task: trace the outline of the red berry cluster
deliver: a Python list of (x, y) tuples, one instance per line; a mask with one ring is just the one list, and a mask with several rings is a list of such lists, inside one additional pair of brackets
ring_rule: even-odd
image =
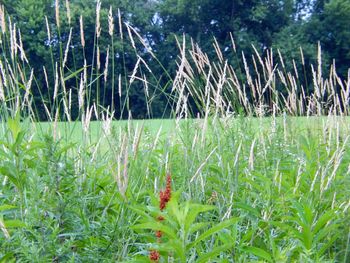
[[(159, 195), (160, 199), (160, 203), (159, 206), (161, 211), (165, 209), (166, 205), (170, 200), (171, 196), (171, 176), (172, 175), (168, 174), (166, 180), (166, 187), (164, 191), (160, 191)], [(158, 262), (160, 257), (159, 251), (153, 250), (151, 252), (150, 250), (149, 258), (151, 261)], [(157, 240), (159, 243), (161, 242), (162, 232), (159, 230), (158, 229), (155, 233), (156, 238), (157, 236)], [(157, 218), (158, 221), (163, 221), (164, 219), (164, 217), (160, 215)]]

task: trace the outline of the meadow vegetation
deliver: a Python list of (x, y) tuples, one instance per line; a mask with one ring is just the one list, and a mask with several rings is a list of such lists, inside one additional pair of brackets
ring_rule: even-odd
[[(26, 57), (19, 30), (7, 19), (5, 10), (0, 8), (0, 43), (2, 52), (0, 56), (0, 157), (0, 262), (253, 262), (348, 262), (350, 258), (350, 184), (349, 105), (350, 79), (339, 78), (334, 63), (326, 73), (322, 67), (322, 53), (319, 45), (317, 65), (307, 65), (304, 60), (290, 71), (284, 65), (284, 59), (280, 52), (271, 50), (264, 54), (255, 53), (250, 66), (244, 56), (238, 68), (234, 67), (223, 55), (217, 42), (212, 40), (218, 58), (210, 59), (194, 42), (188, 45), (185, 38), (176, 40), (181, 55), (176, 59), (177, 67), (176, 75), (168, 81), (172, 91), (165, 94), (157, 78), (146, 78), (152, 71), (138, 52), (140, 46), (156, 58), (137, 31), (130, 25), (119, 20), (116, 27), (127, 28), (128, 36), (119, 35), (133, 48), (137, 58), (132, 74), (119, 78), (119, 83), (108, 83), (108, 76), (117, 72), (104, 69), (99, 60), (100, 1), (96, 3), (96, 52), (92, 58), (85, 56), (83, 65), (75, 65), (75, 70), (68, 68), (66, 62), (73, 54), (70, 37), (59, 42), (59, 58), (50, 65), (44, 65), (43, 72), (34, 72)], [(133, 81), (142, 82), (149, 111), (156, 96), (166, 96), (172, 118), (165, 120), (133, 120), (128, 94), (132, 94)], [(119, 116), (115, 116), (116, 107), (111, 103), (110, 107), (102, 107), (99, 101), (106, 85), (115, 85), (114, 95), (120, 99)], [(311, 68), (312, 78), (307, 80), (308, 86), (304, 86), (296, 67)], [(33, 98), (43, 88), (50, 90), (51, 98), (42, 97), (39, 106)], [(114, 34), (114, 20), (110, 14), (109, 27), (112, 42)], [(36, 74), (44, 74), (46, 87), (36, 81)], [(56, 6), (56, 24), (58, 32), (62, 18)], [(44, 67), (54, 67), (55, 75), (47, 77)], [(80, 23), (81, 45), (84, 46), (83, 23)], [(46, 114), (47, 122), (39, 122), (38, 115)], [(78, 108), (76, 117), (71, 114), (73, 107)], [(149, 93), (149, 86), (158, 92)]]

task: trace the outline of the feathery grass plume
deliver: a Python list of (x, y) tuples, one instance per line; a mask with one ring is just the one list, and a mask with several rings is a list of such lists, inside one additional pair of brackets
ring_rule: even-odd
[(114, 32), (114, 21), (112, 7), (111, 5), (109, 10), (108, 17), (108, 26), (109, 30), (108, 31), (110, 36), (112, 37)]
[(4, 88), (2, 78), (0, 74), (0, 101), (5, 101), (5, 99)]
[(82, 128), (85, 134), (87, 135), (89, 131), (90, 123), (92, 115), (93, 110), (93, 106), (89, 107), (91, 108), (88, 108), (83, 112), (82, 117), (81, 124), (82, 122)]
[[(68, 104), (69, 116), (70, 116), (71, 116), (71, 112), (72, 98), (72, 90), (70, 87), (68, 95)], [(69, 117), (69, 120), (70, 118), (72, 117)]]
[(12, 46), (11, 49), (13, 48), (14, 51), (14, 55), (16, 58), (18, 51), (17, 36), (17, 27), (15, 22), (13, 25), (13, 35), (12, 33), (13, 40), (12, 45), (13, 43), (13, 47)]
[(217, 148), (217, 145), (209, 154), (205, 159), (200, 165), (195, 173), (190, 180), (190, 184), (191, 183), (198, 177), (196, 176), (199, 176), (202, 170), (209, 160), (212, 155), (216, 152)]
[(134, 160), (136, 158), (138, 151), (141, 139), (144, 126), (143, 123), (140, 129), (137, 124), (133, 139), (132, 148)]
[(58, 65), (56, 61), (55, 66), (55, 81), (54, 86), (53, 101), (55, 101), (58, 94), (59, 81), (58, 70)]
[(101, 68), (100, 57), (100, 49), (98, 45), (97, 48), (97, 69), (99, 70)]
[(8, 231), (2, 218), (0, 218), (0, 228), (2, 231), (6, 239), (9, 239), (10, 237), (10, 235)]
[(53, 132), (53, 137), (54, 141), (58, 140), (60, 136), (60, 134), (58, 130), (59, 113), (59, 109), (56, 109), (56, 111), (54, 121), (52, 124), (53, 128), (52, 126)]
[(110, 47), (108, 44), (106, 57), (105, 61), (104, 76), (104, 82), (107, 82), (108, 72), (109, 57), (109, 53)]
[(127, 189), (128, 183), (128, 164), (129, 160), (128, 141), (128, 135), (124, 133), (121, 144), (119, 153), (117, 156), (117, 164), (118, 168), (117, 169), (117, 173), (115, 178), (117, 183), (118, 189), (121, 195), (125, 198), (125, 194)]
[(121, 74), (119, 74), (118, 79), (118, 94), (120, 98), (122, 95), (122, 85)]
[(83, 22), (83, 18), (81, 14), (79, 21), (80, 23), (80, 34), (81, 44), (83, 48), (85, 48), (85, 44), (84, 31)]
[(101, 6), (101, 2), (102, 1), (98, 0), (96, 4), (96, 27), (95, 31), (96, 29), (96, 34), (97, 38), (99, 38), (101, 33), (100, 16)]
[(223, 63), (224, 60), (223, 55), (220, 48), (219, 44), (214, 36), (214, 41), (213, 46), (214, 48), (220, 63)]
[(60, 20), (59, 5), (60, 5), (59, 0), (55, 0), (55, 13), (56, 25), (59, 30), (60, 27)]
[(337, 148), (336, 152), (334, 154), (333, 170), (330, 176), (328, 176), (327, 180), (327, 184), (325, 185), (324, 190), (330, 189), (329, 188), (330, 186), (335, 177), (339, 167), (343, 159), (345, 151), (345, 147), (350, 136), (347, 136), (344, 141), (342, 147)]
[(47, 31), (48, 41), (49, 45), (51, 45), (51, 35), (50, 28), (47, 16), (45, 16), (46, 27)]
[(229, 33), (232, 46), (234, 52), (236, 53), (236, 47), (234, 39), (232, 33), (231, 32)]
[(47, 115), (49, 122), (52, 123), (53, 121), (51, 114), (46, 104), (44, 103), (43, 102), (43, 106)]
[(137, 72), (140, 62), (140, 57), (138, 57), (138, 59), (135, 65), (131, 76), (130, 77), (129, 85), (130, 85), (134, 82), (135, 78), (135, 76)]
[(295, 194), (299, 187), (302, 173), (303, 169), (303, 168), (305, 165), (306, 164), (302, 162), (299, 164), (296, 180), (295, 185), (293, 190), (293, 194)]
[(318, 66), (317, 75), (317, 82), (319, 86), (322, 86), (322, 57), (321, 45), (319, 41), (318, 44), (317, 61)]
[[(143, 37), (142, 38), (140, 34), (139, 34), (135, 28), (128, 24), (126, 24), (128, 29), (128, 33), (130, 37), (131, 31), (137, 36), (137, 37), (141, 43), (147, 51), (152, 57), (157, 59), (153, 52), (152, 51), (151, 47), (146, 43)], [(132, 41), (134, 41), (133, 38), (132, 39), (131, 37)]]
[[(63, 82), (61, 82), (63, 89), (63, 95), (64, 95), (62, 100), (63, 102), (63, 104), (64, 112), (67, 118), (68, 122), (71, 122), (70, 107), (71, 100), (69, 96), (69, 92), (68, 95), (67, 97), (67, 95), (66, 86), (65, 88), (65, 83)], [(68, 96), (68, 101), (67, 99)]]
[(248, 158), (249, 169), (252, 170), (254, 169), (254, 151), (256, 140), (256, 139), (255, 137), (251, 145), (249, 159)]
[(26, 85), (25, 86), (25, 93), (23, 102), (22, 106), (22, 110), (23, 109), (26, 102), (27, 102), (27, 105), (29, 105), (29, 96), (32, 83), (34, 70), (32, 68), (31, 72), (30, 77)]
[(115, 112), (109, 112), (109, 108), (108, 106), (105, 116), (103, 112), (101, 113), (102, 115), (102, 129), (105, 137), (108, 137), (111, 133), (112, 124), (114, 113)]
[(43, 68), (44, 77), (45, 79), (46, 87), (49, 92), (50, 89), (50, 85), (49, 84), (48, 77), (47, 73), (46, 68), (45, 66), (41, 67)]
[(296, 64), (295, 59), (292, 59), (293, 66), (294, 70), (294, 73), (297, 79), (299, 79), (299, 77)]
[(7, 33), (6, 32), (6, 28), (5, 13), (4, 5), (0, 5), (0, 26), (3, 34)]
[(84, 59), (84, 64), (83, 77), (84, 83), (86, 86), (87, 82), (87, 62), (85, 58)]
[(0, 60), (0, 71), (1, 73), (4, 86), (7, 88), (7, 74), (6, 74), (1, 58)]
[(304, 67), (305, 65), (305, 61), (302, 47), (300, 45), (299, 49), (301, 57), (301, 62)]
[(27, 62), (25, 63), (29, 64), (27, 57), (26, 57), (23, 45), (21, 32), (19, 28), (18, 32), (19, 38), (19, 48), (18, 46), (20, 53), (20, 57), (22, 61), (23, 62)]
[(63, 93), (63, 98), (62, 96), (64, 110), (65, 114), (66, 115), (68, 120), (70, 121), (69, 109), (68, 104), (67, 98), (68, 98), (67, 94), (66, 84), (64, 80), (64, 75), (63, 68), (59, 68), (59, 72), (61, 81), (60, 82), (62, 87)]
[(62, 68), (64, 68), (68, 58), (68, 54), (70, 46), (71, 39), (72, 37), (72, 29), (73, 29), (71, 26), (69, 35), (68, 40), (66, 46), (65, 52), (64, 54), (64, 58)]
[(99, 117), (96, 103), (93, 103), (93, 106), (95, 118), (98, 122), (99, 118)]
[(80, 84), (78, 94), (78, 107), (80, 111), (84, 106), (84, 102), (85, 90), (84, 87), (85, 89), (85, 83), (83, 74), (82, 72), (80, 80)]
[(118, 7), (118, 19), (119, 29), (120, 37), (123, 41), (123, 36), (122, 23), (122, 19), (120, 10)]
[(285, 66), (283, 58), (281, 53), (279, 49), (277, 50), (279, 57), (280, 61), (283, 69), (285, 70), (286, 69)]
[(14, 61), (17, 54), (17, 33), (16, 26), (15, 22), (12, 26), (11, 21), (9, 17), (9, 22), (10, 40), (11, 58)]
[(131, 44), (134, 50), (137, 50), (136, 47), (131, 31), (131, 26), (129, 26), (129, 25), (126, 21), (124, 24), (126, 25), (129, 37), (130, 38)]
[(68, 24), (71, 25), (71, 13), (69, 0), (66, 0), (66, 10), (67, 14)]

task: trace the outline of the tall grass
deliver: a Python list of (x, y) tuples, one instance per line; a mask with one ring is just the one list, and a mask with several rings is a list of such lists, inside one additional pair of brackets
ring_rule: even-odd
[[(159, 61), (142, 37), (131, 25), (122, 21), (120, 10), (108, 10), (109, 55), (102, 66), (100, 57), (101, 3), (97, 0), (94, 54), (92, 58), (85, 56), (84, 22), (81, 16), (78, 29), (70, 23), (69, 0), (65, 6), (69, 27), (68, 38), (54, 46), (49, 44), (53, 65), (45, 65), (43, 72), (34, 72), (26, 56), (18, 28), (7, 18), (4, 8), (0, 9), (1, 41), (0, 75), (1, 126), (0, 169), (0, 262), (26, 261), (39, 262), (149, 261), (150, 251), (160, 251), (160, 262), (172, 260), (179, 262), (249, 262), (253, 261), (276, 262), (347, 262), (349, 258), (350, 230), (349, 203), (349, 126), (348, 113), (350, 81), (338, 78), (334, 63), (326, 77), (323, 72), (320, 46), (316, 65), (306, 65), (301, 50), (301, 64), (289, 72), (279, 51), (277, 62), (272, 49), (261, 55), (256, 48), (252, 59), (236, 53), (234, 39), (232, 44), (235, 62), (226, 59), (215, 39), (213, 46), (218, 57), (212, 60), (194, 43), (188, 44), (186, 38), (178, 39), (179, 55), (176, 75), (172, 78), (167, 71), (172, 90), (167, 96), (173, 119), (156, 128), (153, 121), (134, 122), (131, 113), (130, 95), (135, 81), (143, 83), (148, 112), (152, 116), (152, 102), (165, 92), (137, 46), (142, 46), (154, 60)], [(136, 58), (134, 70), (129, 72), (115, 72), (115, 37), (122, 39), (124, 45), (132, 45)], [(166, 175), (171, 173), (173, 194), (167, 208), (160, 212), (158, 194), (163, 187)], [(68, 62), (75, 54), (71, 46), (73, 32), (79, 32), (83, 58), (82, 65), (68, 66)], [(56, 0), (56, 29), (48, 25), (48, 44), (56, 31), (60, 40), (63, 11)], [(43, 74), (50, 98), (43, 95), (43, 85), (37, 81), (38, 74)], [(40, 123), (37, 117), (44, 108), (48, 123)], [(312, 72), (312, 81), (299, 74), (306, 71), (309, 67)], [(112, 99), (108, 108), (107, 85), (111, 85)], [(156, 239), (154, 230), (163, 231), (162, 242)], [(114, 30), (114, 16), (118, 18), (119, 33)], [(156, 221), (156, 215), (164, 215), (164, 222)], [(78, 107), (78, 116), (72, 116), (73, 107)], [(34, 98), (38, 93), (41, 97), (40, 106)], [(125, 116), (129, 119), (124, 122), (113, 122)], [(48, 76), (45, 69), (52, 68), (53, 76)], [(243, 72), (234, 67), (238, 62)], [(60, 56), (55, 59), (55, 48)], [(312, 89), (303, 85), (312, 83)], [(119, 100), (119, 108), (113, 103)]]

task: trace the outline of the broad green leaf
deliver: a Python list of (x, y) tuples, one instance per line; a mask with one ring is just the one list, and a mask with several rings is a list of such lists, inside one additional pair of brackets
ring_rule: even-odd
[(232, 231), (224, 231), (226, 230), (221, 231), (219, 235), (218, 234), (218, 239), (225, 244), (229, 243), (230, 244), (235, 244), (236, 242), (236, 228)]
[(188, 231), (188, 234), (191, 234), (199, 230), (200, 229), (209, 225), (209, 222), (198, 222), (200, 223), (195, 223), (191, 225)]
[(21, 131), (20, 122), (20, 116), (18, 112), (15, 118), (16, 119), (9, 118), (7, 121), (7, 123), (8, 127), (12, 134), (13, 140), (16, 141), (19, 133)]
[(329, 247), (333, 245), (335, 241), (339, 238), (340, 234), (338, 233), (334, 233), (330, 240), (326, 243), (319, 249), (317, 251), (317, 255), (318, 253), (319, 257), (323, 256), (323, 255)]
[(5, 220), (4, 222), (6, 227), (9, 228), (15, 228), (24, 227), (26, 226), (25, 223), (21, 222), (23, 221), (17, 220)]
[(199, 263), (203, 263), (208, 262), (208, 260), (213, 258), (220, 254), (222, 252), (226, 251), (230, 249), (234, 246), (233, 242), (232, 244), (227, 244), (220, 246), (216, 247), (211, 251), (200, 256), (198, 260), (195, 262)]
[(132, 210), (141, 216), (148, 219), (148, 220), (152, 220), (153, 222), (154, 218), (145, 212), (144, 211), (143, 209), (140, 209), (136, 207), (132, 206), (128, 208), (130, 208), (130, 210)]
[(289, 224), (283, 222), (271, 221), (269, 223), (274, 226), (278, 227), (282, 229), (284, 229), (292, 233), (292, 235), (293, 235), (300, 240), (302, 240), (302, 233), (298, 232), (300, 231), (294, 227), (289, 225)]
[(314, 235), (318, 233), (318, 231), (322, 228), (333, 218), (335, 214), (334, 211), (330, 210), (323, 214), (317, 221), (317, 222), (314, 227), (313, 230)]
[(239, 218), (233, 218), (226, 220), (218, 224), (206, 231), (202, 234), (193, 242), (189, 245), (189, 248), (193, 247), (199, 243), (207, 238), (223, 229), (232, 225), (238, 222), (239, 220)]
[(312, 244), (313, 238), (311, 230), (309, 226), (304, 226), (302, 230), (303, 242), (304, 245), (307, 250), (310, 250), (312, 248)]
[(240, 208), (249, 212), (253, 214), (254, 216), (259, 217), (260, 217), (260, 213), (258, 209), (254, 208), (253, 207), (246, 204), (240, 202), (236, 202), (235, 204), (234, 202), (234, 208)]
[(180, 209), (177, 199), (172, 197), (170, 201), (167, 204), (167, 211), (169, 211), (171, 217), (172, 215), (174, 220), (175, 218), (177, 222), (180, 226), (183, 225), (184, 225), (185, 218), (187, 213), (189, 209), (189, 204), (187, 201), (184, 208)]
[(272, 258), (270, 254), (271, 253), (269, 253), (262, 249), (257, 247), (245, 247), (240, 250), (242, 250), (249, 253), (254, 254), (256, 256), (269, 262), (273, 262)]
[(70, 143), (68, 144), (57, 151), (56, 154), (58, 156), (63, 155), (61, 154), (65, 153), (76, 145), (76, 143)]
[(214, 210), (215, 208), (215, 206), (208, 205), (192, 204), (191, 203), (190, 208), (185, 219), (185, 233), (189, 233), (188, 232), (191, 226), (195, 220), (199, 213), (208, 212), (206, 211)]
[(0, 263), (9, 263), (14, 262), (17, 260), (14, 258), (14, 254), (10, 252), (10, 253), (5, 254), (1, 259), (0, 257)]
[(0, 208), (0, 213), (2, 211), (11, 210), (16, 208), (17, 207), (12, 205), (8, 205), (4, 204), (6, 205), (1, 205)]
[(331, 224), (326, 227), (323, 228), (316, 234), (315, 239), (315, 243), (319, 243), (323, 241), (322, 240), (328, 236), (333, 234), (334, 233), (338, 232), (337, 227), (338, 229), (338, 225), (336, 224)]
[(253, 229), (249, 229), (243, 236), (240, 241), (240, 244), (244, 244), (246, 241), (250, 241), (250, 240), (255, 232), (255, 230)]
[(73, 72), (69, 75), (65, 77), (64, 78), (63, 80), (64, 82), (74, 77), (78, 76), (78, 74), (84, 70), (84, 67), (81, 68), (77, 70), (78, 71)]
[(169, 241), (165, 243), (160, 245), (160, 250), (165, 250), (169, 252), (175, 252), (177, 256), (181, 259), (181, 262), (186, 262), (186, 258), (185, 249), (181, 241), (177, 239), (170, 239)]

